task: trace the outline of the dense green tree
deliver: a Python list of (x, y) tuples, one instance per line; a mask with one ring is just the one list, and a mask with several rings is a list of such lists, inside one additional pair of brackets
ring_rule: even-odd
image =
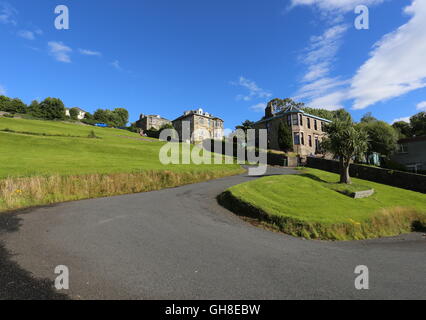
[(426, 134), (426, 112), (421, 112), (411, 117), (410, 121), (413, 135), (418, 136), (425, 136)]
[(361, 122), (363, 123), (374, 122), (379, 120), (374, 117), (373, 117), (371, 112), (366, 113), (361, 119)]
[(110, 120), (110, 119), (109, 115), (108, 110), (101, 109), (97, 109), (93, 115), (94, 120), (104, 123), (108, 123)]
[(87, 112), (86, 111), (84, 118), (84, 119), (89, 120), (94, 120), (94, 117), (91, 113)]
[(254, 125), (255, 123), (251, 121), (247, 120), (245, 121), (240, 125), (236, 126), (236, 130), (237, 129), (243, 130), (246, 134), (249, 129), (254, 129)]
[(40, 104), (37, 100), (33, 100), (29, 106), (28, 111), (28, 113), (32, 115), (33, 117), (40, 118), (44, 118), (43, 111), (41, 108)]
[(281, 122), (279, 126), (278, 133), (278, 141), (280, 149), (285, 152), (293, 151), (293, 140), (292, 129), (288, 126), (287, 122)]
[(392, 125), (395, 130), (397, 130), (400, 139), (412, 137), (413, 133), (412, 132), (412, 128), (410, 124), (404, 121), (398, 121), (400, 122), (396, 122)]
[(358, 126), (368, 133), (369, 138), (368, 147), (368, 152), (371, 153), (375, 152), (387, 157), (387, 158), (396, 150), (398, 138), (398, 132), (392, 126), (385, 122), (376, 120), (376, 121), (365, 122), (361, 122)]
[(125, 127), (127, 124), (129, 120), (129, 113), (126, 109), (122, 108), (117, 108), (112, 111), (112, 112), (116, 122), (116, 125), (120, 127)]
[(18, 113), (22, 114), (27, 113), (27, 108), (26, 104), (21, 101), (21, 100), (17, 98), (11, 99), (5, 96), (0, 96), (0, 111), (3, 111), (13, 113)]
[(319, 108), (319, 109), (316, 108), (304, 107), (303, 106), (302, 110), (307, 113), (315, 116), (329, 120), (333, 120), (337, 119), (344, 120), (352, 120), (352, 118), (349, 112), (348, 112), (344, 109), (340, 109), (332, 111), (324, 109)]
[(351, 184), (351, 180), (349, 172), (350, 164), (354, 157), (358, 157), (365, 153), (368, 149), (368, 135), (363, 129), (358, 126), (355, 126), (353, 122), (348, 120), (349, 119), (344, 120), (337, 119), (325, 127), (327, 138), (322, 143), (322, 148), (339, 157), (340, 163), (340, 183)]
[(40, 108), (44, 119), (51, 120), (60, 120), (65, 118), (65, 108), (63, 103), (60, 99), (56, 98), (51, 98), (49, 97), (40, 103)]
[(9, 106), (11, 100), (10, 98), (3, 95), (0, 95), (0, 111), (8, 111), (6, 110), (10, 107)]
[(122, 108), (117, 108), (112, 111), (107, 109), (100, 109), (96, 110), (93, 116), (94, 120), (113, 126), (118, 127), (124, 127), (126, 126), (128, 122), (129, 114), (127, 110)]
[(73, 120), (78, 120), (78, 116), (80, 112), (78, 108), (72, 108), (69, 110), (70, 118)]

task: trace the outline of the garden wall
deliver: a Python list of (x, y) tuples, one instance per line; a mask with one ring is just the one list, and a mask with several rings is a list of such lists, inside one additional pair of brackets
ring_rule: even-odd
[[(400, 188), (419, 192), (426, 193), (426, 175), (421, 175), (399, 171), (367, 166), (365, 165), (351, 164), (350, 169), (350, 173), (351, 177), (367, 180)], [(307, 160), (307, 166), (313, 168), (335, 173), (339, 173), (339, 163), (338, 161), (309, 157)]]

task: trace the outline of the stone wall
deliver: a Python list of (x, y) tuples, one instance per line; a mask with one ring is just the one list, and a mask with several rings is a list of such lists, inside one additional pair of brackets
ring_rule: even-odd
[[(421, 175), (398, 171), (367, 166), (363, 165), (353, 164), (350, 167), (350, 173), (351, 177), (367, 180), (400, 188), (419, 192), (426, 193), (426, 175)], [(336, 173), (340, 172), (339, 162), (332, 160), (325, 160), (327, 159), (309, 157), (307, 160), (307, 166), (313, 168)]]
[[(210, 140), (210, 141), (206, 140), (203, 144), (203, 148), (210, 150), (210, 142), (212, 148), (214, 152), (233, 157), (237, 157), (238, 154), (244, 154), (247, 160), (247, 152), (246, 148), (242, 147), (242, 146), (235, 143), (233, 144), (229, 142), (219, 141)], [(280, 166), (297, 167), (300, 162), (300, 157), (288, 157), (287, 155), (268, 152), (267, 157), (267, 164), (273, 166)], [(216, 150), (214, 145), (218, 143), (222, 145), (222, 151)], [(232, 153), (225, 152), (229, 149)]]

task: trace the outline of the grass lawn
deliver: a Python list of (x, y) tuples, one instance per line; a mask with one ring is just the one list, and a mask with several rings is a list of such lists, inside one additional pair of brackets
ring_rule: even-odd
[(372, 238), (386, 236), (391, 236), (412, 231), (416, 227), (420, 229), (426, 227), (426, 195), (415, 192), (392, 187), (364, 180), (353, 179), (355, 185), (348, 188), (352, 191), (359, 191), (366, 188), (375, 190), (375, 194), (369, 198), (361, 199), (353, 199), (339, 192), (347, 188), (337, 185), (338, 175), (323, 171), (312, 169), (303, 169), (302, 175), (278, 176), (267, 177), (232, 187), (219, 197), (220, 202), (235, 212), (258, 219), (286, 233), (311, 239), (347, 240)]
[[(22, 176), (55, 174), (115, 173), (130, 172), (142, 170), (169, 170), (175, 172), (202, 171), (234, 171), (240, 167), (236, 165), (171, 165), (165, 166), (161, 164), (158, 158), (159, 152), (164, 143), (154, 139), (143, 139), (137, 134), (124, 130), (94, 127), (61, 122), (0, 118), (0, 167), (0, 178)], [(16, 133), (4, 132), (5, 129), (21, 132), (52, 135), (66, 135), (64, 136), (42, 136)], [(87, 138), (92, 129), (100, 139), (91, 139)]]
[[(159, 160), (159, 152), (164, 143), (155, 139), (143, 138), (136, 134), (125, 130), (102, 128), (62, 122), (4, 118), (0, 118), (0, 207), (0, 211), (42, 204), (93, 197), (152, 190), (211, 179), (243, 172), (239, 165), (162, 165)], [(110, 181), (118, 184), (114, 188), (107, 186), (108, 181), (103, 175), (109, 175)], [(96, 193), (92, 192), (94, 180), (102, 187)], [(93, 129), (97, 138), (87, 138)], [(140, 184), (140, 179), (145, 180), (145, 185)], [(55, 193), (55, 187), (61, 190)], [(66, 192), (75, 192), (67, 196)], [(80, 184), (78, 190), (76, 183)], [(155, 177), (151, 175), (155, 171)], [(152, 181), (157, 182), (153, 186)]]

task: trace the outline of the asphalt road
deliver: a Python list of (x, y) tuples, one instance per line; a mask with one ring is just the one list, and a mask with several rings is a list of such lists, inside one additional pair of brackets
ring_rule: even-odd
[[(354, 242), (308, 241), (257, 228), (243, 221), (216, 203), (216, 196), (228, 187), (254, 178), (243, 175), (187, 186), (154, 192), (74, 202), (39, 208), (0, 216), (0, 299), (260, 299), (426, 299), (426, 238), (418, 233), (393, 238)], [(53, 271), (57, 265), (66, 265), (70, 271), (70, 290), (59, 292), (52, 289), (51, 283), (56, 276)], [(357, 265), (367, 265), (370, 275), (370, 290), (358, 291), (354, 285), (355, 277), (354, 270)], [(272, 169), (271, 174), (290, 174), (295, 172), (287, 169)]]

